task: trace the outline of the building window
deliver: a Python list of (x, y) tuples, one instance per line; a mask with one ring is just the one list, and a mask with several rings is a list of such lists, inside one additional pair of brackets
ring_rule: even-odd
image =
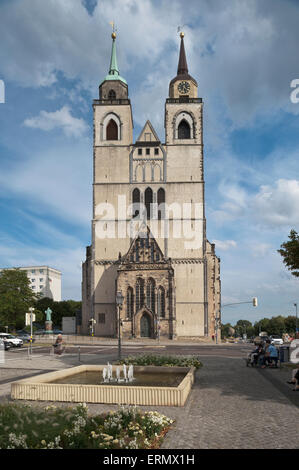
[(110, 90), (108, 94), (108, 99), (116, 99), (116, 92), (114, 90)]
[(153, 202), (153, 192), (151, 188), (147, 188), (145, 191), (145, 205), (147, 217), (148, 220), (151, 219), (151, 206)]
[(158, 207), (158, 219), (160, 220), (165, 218), (165, 190), (162, 188), (161, 187), (158, 191), (157, 195)]
[(190, 125), (188, 123), (184, 118), (180, 123), (178, 127), (178, 139), (190, 139), (191, 135)]
[(105, 318), (106, 314), (104, 313), (99, 313), (98, 316), (98, 323), (101, 324), (105, 324)]
[(159, 287), (158, 292), (157, 305), (158, 303), (158, 316), (163, 318), (164, 316), (165, 318), (165, 291), (163, 287)]
[(110, 119), (110, 120), (107, 126), (106, 133), (106, 139), (109, 140), (118, 140), (118, 128), (117, 123), (113, 120), (115, 119)]
[(155, 282), (153, 279), (149, 279), (147, 283), (146, 294), (146, 302), (149, 309), (152, 310), (153, 314), (155, 311)]
[(133, 290), (130, 286), (127, 291), (127, 317), (129, 318), (133, 318), (134, 311), (133, 294)]
[(35, 270), (32, 270), (31, 273), (34, 274), (35, 274)]
[(154, 153), (155, 155), (159, 155), (159, 148), (155, 148), (154, 151)]
[(150, 149), (148, 148), (146, 148), (146, 155), (150, 155)]
[(42, 289), (43, 289), (43, 285), (40, 285), (39, 288)]
[(137, 280), (136, 287), (136, 311), (137, 313), (142, 306), (143, 308), (144, 302), (144, 281), (142, 278), (138, 278)]
[(140, 197), (140, 192), (138, 188), (135, 188), (133, 191), (132, 198), (133, 206), (134, 204), (133, 211), (133, 218), (134, 218), (138, 217), (139, 213)]
[(42, 268), (40, 271), (39, 269), (40, 274), (44, 274), (44, 270)]
[(142, 155), (142, 148), (138, 148), (138, 155)]

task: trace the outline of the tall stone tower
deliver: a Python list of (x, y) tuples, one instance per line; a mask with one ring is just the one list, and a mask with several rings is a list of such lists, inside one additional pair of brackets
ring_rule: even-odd
[(121, 333), (124, 337), (211, 338), (216, 332), (216, 326), (220, 319), (220, 260), (215, 254), (215, 248), (206, 238), (202, 125), (203, 107), (202, 99), (198, 97), (198, 86), (196, 80), (189, 75), (182, 32), (177, 75), (170, 83), (165, 106), (165, 143), (161, 142), (150, 121), (146, 122), (136, 142), (133, 142), (133, 121), (127, 83), (119, 74), (116, 56), (116, 36), (113, 32), (111, 60), (109, 73), (99, 87), (100, 97), (93, 102), (94, 118), (94, 163), (92, 245), (87, 248), (87, 256), (83, 268), (82, 297), (83, 302), (82, 333), (88, 333), (91, 319), (95, 319), (94, 334), (100, 336), (115, 336), (118, 332), (116, 292), (121, 292), (124, 298), (121, 314)]

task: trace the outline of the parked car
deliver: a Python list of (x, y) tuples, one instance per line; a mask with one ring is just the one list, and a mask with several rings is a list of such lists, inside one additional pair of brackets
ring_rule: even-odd
[(280, 336), (278, 335), (273, 335), (271, 336), (270, 337), (271, 343), (275, 345), (283, 345), (284, 343), (284, 342)]
[(13, 347), (21, 347), (23, 344), (23, 340), (12, 335), (7, 333), (0, 333), (0, 339), (1, 339), (6, 342), (10, 343), (12, 346)]
[(8, 342), (3, 340), (4, 339), (0, 339), (0, 349), (4, 349), (5, 351), (10, 349), (11, 347), (11, 343)]
[[(17, 330), (17, 337), (23, 340), (24, 344), (25, 342), (29, 343), (30, 341), (30, 335), (27, 331), (23, 330), (19, 330), (18, 332)], [(32, 342), (36, 341), (35, 340), (33, 337)]]

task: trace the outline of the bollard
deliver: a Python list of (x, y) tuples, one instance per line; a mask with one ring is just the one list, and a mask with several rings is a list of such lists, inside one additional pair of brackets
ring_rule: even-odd
[(81, 362), (80, 353), (80, 345), (78, 348), (78, 361)]

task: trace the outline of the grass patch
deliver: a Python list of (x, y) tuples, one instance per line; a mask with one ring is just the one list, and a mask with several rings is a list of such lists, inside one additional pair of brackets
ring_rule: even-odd
[(150, 449), (159, 448), (164, 437), (173, 421), (165, 416), (153, 411), (143, 413), (135, 407), (120, 407), (117, 411), (89, 417), (87, 404), (80, 404), (74, 408), (58, 408), (52, 405), (45, 408), (37, 408), (22, 404), (9, 403), (0, 405), (0, 449)]

